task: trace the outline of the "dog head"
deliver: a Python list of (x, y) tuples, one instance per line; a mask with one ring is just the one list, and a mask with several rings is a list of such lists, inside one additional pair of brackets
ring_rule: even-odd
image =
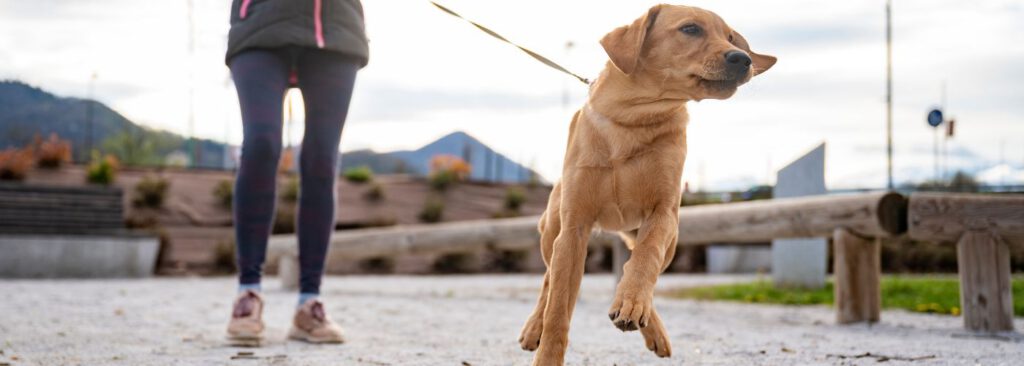
[(776, 57), (758, 54), (752, 51), (744, 37), (729, 27), (717, 14), (699, 8), (661, 4), (654, 6), (644, 15), (629, 25), (617, 28), (602, 38), (601, 43), (615, 68), (634, 79), (656, 84), (663, 92), (684, 99), (692, 100), (711, 99), (725, 99), (733, 95), (739, 86), (772, 67), (776, 61)]

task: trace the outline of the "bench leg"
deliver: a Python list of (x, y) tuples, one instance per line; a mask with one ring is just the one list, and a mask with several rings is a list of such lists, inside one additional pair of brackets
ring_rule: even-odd
[(992, 232), (968, 231), (961, 238), (957, 244), (958, 265), (960, 282), (960, 297), (965, 329), (977, 332), (1013, 331), (1013, 308), (1011, 287), (1010, 258), (1008, 245)]
[(833, 236), (834, 256), (834, 292), (837, 324), (845, 324), (863, 322), (875, 323), (879, 321), (881, 304), (880, 285), (880, 239), (863, 238), (843, 228), (835, 229)]
[(298, 256), (288, 253), (280, 255), (278, 266), (278, 276), (281, 282), (282, 289), (287, 290), (297, 290), (299, 287), (299, 265), (297, 257)]

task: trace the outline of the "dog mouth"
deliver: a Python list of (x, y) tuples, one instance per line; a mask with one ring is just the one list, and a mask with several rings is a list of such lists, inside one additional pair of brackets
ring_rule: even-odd
[(725, 91), (737, 89), (743, 82), (743, 78), (715, 78), (696, 75), (695, 76), (699, 82), (697, 83), (706, 89), (716, 91)]

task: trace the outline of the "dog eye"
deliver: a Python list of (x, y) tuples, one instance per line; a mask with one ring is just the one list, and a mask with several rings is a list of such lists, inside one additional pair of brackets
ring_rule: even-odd
[(732, 43), (734, 38), (732, 34), (730, 34), (728, 38), (728, 40), (731, 44)]
[(687, 24), (689, 25), (685, 25), (678, 30), (682, 32), (682, 33), (695, 36), (700, 34), (702, 31), (700, 27), (694, 24)]

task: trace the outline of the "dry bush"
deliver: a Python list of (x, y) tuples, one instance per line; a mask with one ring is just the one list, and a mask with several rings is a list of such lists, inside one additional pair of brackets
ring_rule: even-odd
[(378, 183), (374, 183), (363, 193), (363, 197), (366, 201), (373, 202), (379, 202), (385, 200), (385, 194), (384, 189), (382, 185)]
[(278, 204), (275, 213), (272, 225), (272, 234), (292, 234), (296, 232), (296, 207), (292, 204)]
[(36, 150), (37, 158), (37, 166), (41, 168), (55, 169), (59, 168), (71, 160), (71, 145), (69, 141), (61, 139), (53, 132), (46, 141), (37, 140), (37, 146)]
[(376, 257), (367, 259), (359, 261), (358, 266), (363, 273), (384, 274), (394, 272), (395, 262), (393, 258), (387, 257)]
[(440, 222), (443, 218), (443, 213), (445, 206), (442, 198), (435, 195), (429, 195), (427, 198), (421, 211), (418, 216), (419, 220), (426, 223), (435, 223)]
[(292, 177), (286, 180), (281, 188), (280, 194), (280, 198), (284, 201), (290, 203), (294, 203), (298, 201), (300, 193), (300, 182), (298, 176)]
[(233, 194), (234, 182), (228, 179), (219, 181), (212, 192), (213, 196), (216, 198), (218, 203), (224, 208), (231, 209), (233, 205)]
[(471, 165), (461, 158), (451, 155), (443, 155), (435, 155), (431, 160), (430, 165), (431, 172), (429, 177), (431, 187), (436, 190), (442, 191), (448, 188), (452, 183), (465, 180), (470, 174), (472, 170)]
[(236, 246), (233, 238), (228, 238), (217, 241), (215, 248), (215, 259), (214, 263), (216, 271), (220, 273), (232, 273), (236, 271)]
[(165, 178), (157, 176), (145, 176), (137, 183), (134, 190), (133, 203), (136, 207), (161, 208), (166, 198), (168, 189), (170, 185), (169, 181)]
[(9, 148), (0, 152), (0, 180), (24, 180), (28, 172), (35, 163), (34, 157), (31, 149), (25, 149)]

